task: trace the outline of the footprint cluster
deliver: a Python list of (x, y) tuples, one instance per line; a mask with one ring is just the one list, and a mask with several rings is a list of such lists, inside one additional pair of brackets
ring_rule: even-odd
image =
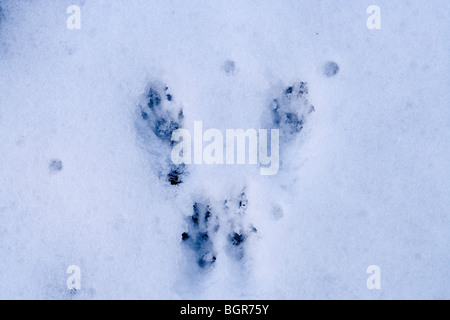
[[(246, 214), (249, 202), (245, 188), (231, 197), (225, 197), (221, 205), (212, 205), (207, 196), (198, 201), (192, 203), (191, 212), (187, 214), (185, 223), (186, 229), (181, 235), (180, 240), (188, 255), (193, 257), (193, 264), (198, 266), (199, 270), (209, 270), (220, 261), (222, 252), (237, 262), (242, 261), (246, 256), (249, 250), (249, 238), (258, 231), (252, 224), (247, 223)], [(151, 134), (160, 144), (151, 146), (151, 150), (162, 148), (162, 157), (166, 159), (161, 166), (163, 174), (159, 176), (174, 187), (183, 184), (183, 177), (189, 173), (185, 164), (174, 165), (170, 159), (170, 154), (173, 143), (171, 138), (174, 131), (183, 127), (183, 109), (175, 102), (174, 97), (167, 86), (160, 83), (153, 83), (149, 87), (140, 106), (140, 120)], [(274, 98), (268, 109), (271, 113), (271, 128), (279, 128), (281, 141), (287, 143), (302, 131), (309, 116), (316, 109), (309, 103), (308, 94), (308, 87), (306, 82), (297, 82), (283, 90), (278, 97)], [(225, 73), (233, 73), (235, 68), (234, 61), (227, 61), (223, 66)], [(274, 213), (274, 219), (281, 219), (283, 214), (281, 208)]]
[[(182, 241), (194, 254), (197, 265), (202, 269), (206, 269), (212, 267), (218, 259), (218, 250), (217, 246), (218, 238), (225, 235), (226, 245), (225, 251), (229, 256), (237, 261), (242, 260), (245, 256), (245, 249), (247, 240), (252, 233), (258, 232), (253, 226), (244, 227), (243, 219), (248, 205), (248, 200), (244, 190), (238, 198), (224, 200), (224, 206), (217, 211), (210, 204), (203, 202), (194, 202), (192, 209), (192, 213), (187, 220), (187, 231), (181, 234)], [(224, 232), (219, 232), (222, 226)]]

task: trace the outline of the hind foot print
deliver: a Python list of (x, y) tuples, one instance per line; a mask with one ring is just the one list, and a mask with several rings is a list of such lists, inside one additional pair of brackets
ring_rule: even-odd
[(146, 94), (142, 96), (139, 105), (136, 125), (139, 132), (144, 141), (145, 147), (153, 157), (153, 161), (159, 165), (154, 167), (160, 179), (164, 180), (173, 186), (177, 186), (183, 183), (183, 176), (188, 173), (184, 165), (174, 165), (171, 159), (171, 152), (170, 148), (173, 146), (172, 135), (175, 130), (182, 128), (184, 115), (181, 107), (176, 103), (172, 94), (167, 86), (158, 82), (150, 85)]
[(272, 112), (272, 125), (280, 130), (280, 139), (288, 140), (293, 136), (301, 132), (303, 129), (308, 116), (315, 110), (308, 100), (308, 87), (306, 82), (298, 82), (289, 87), (284, 90), (283, 94), (279, 97), (273, 100), (271, 108)]
[(170, 144), (172, 144), (171, 138), (174, 131), (181, 128), (184, 116), (182, 108), (178, 106), (174, 103), (172, 94), (170, 92), (168, 87), (160, 84), (151, 85), (145, 98), (145, 102), (140, 104), (141, 114), (142, 119), (146, 122), (148, 126), (159, 139)]

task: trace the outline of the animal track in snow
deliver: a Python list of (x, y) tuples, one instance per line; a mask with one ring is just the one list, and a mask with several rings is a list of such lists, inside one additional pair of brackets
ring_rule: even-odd
[(144, 138), (147, 147), (155, 156), (154, 162), (159, 162), (158, 175), (163, 179), (173, 185), (178, 185), (183, 182), (182, 177), (188, 173), (184, 165), (174, 165), (170, 158), (170, 149), (173, 143), (171, 139), (173, 131), (181, 128), (183, 124), (183, 109), (174, 102), (174, 98), (168, 87), (158, 82), (150, 84), (146, 95), (142, 97), (139, 106), (139, 117), (137, 125), (139, 131)]
[(188, 231), (182, 234), (182, 240), (188, 247), (194, 251), (196, 263), (201, 268), (207, 268), (215, 263), (217, 254), (214, 247), (213, 238), (219, 229), (219, 227), (217, 216), (214, 215), (210, 205), (204, 203), (196, 202), (193, 206), (193, 213), (188, 219)]
[(227, 240), (228, 246), (227, 250), (229, 255), (238, 260), (242, 260), (245, 256), (246, 250), (246, 243), (252, 233), (256, 233), (258, 230), (251, 225), (246, 226), (244, 223), (244, 219), (248, 206), (248, 199), (244, 188), (237, 199), (227, 199), (224, 203), (224, 209), (227, 222)]
[(285, 143), (292, 139), (303, 130), (307, 117), (315, 110), (314, 106), (309, 103), (308, 96), (308, 86), (306, 82), (297, 82), (285, 89), (281, 95), (273, 100), (271, 105), (272, 121), (272, 126), (280, 130), (280, 140)]
[[(244, 190), (238, 197), (231, 199), (224, 200), (224, 207), (217, 210), (210, 205), (204, 202), (195, 202), (193, 206), (193, 212), (187, 219), (187, 231), (182, 233), (181, 238), (183, 243), (194, 252), (195, 259), (198, 266), (203, 269), (208, 269), (218, 261), (220, 261), (218, 254), (217, 241), (219, 236), (225, 236), (225, 240), (226, 246), (225, 250), (227, 255), (239, 261), (245, 257), (247, 241), (251, 234), (257, 232), (256, 228), (244, 225), (244, 218), (248, 204), (248, 200)], [(224, 232), (220, 233), (218, 232), (220, 228), (224, 228)]]
[[(258, 230), (252, 225), (247, 223), (245, 218), (249, 202), (245, 188), (229, 198), (224, 197), (223, 206), (214, 206), (208, 196), (201, 198), (204, 200), (193, 202), (191, 212), (186, 219), (186, 230), (181, 234), (180, 242), (187, 249), (186, 254), (193, 257), (193, 262), (200, 270), (209, 271), (220, 261), (222, 252), (236, 262), (243, 261), (250, 249), (248, 245), (249, 239)], [(159, 163), (160, 178), (174, 186), (183, 185), (183, 177), (189, 172), (184, 164), (178, 165), (173, 164), (170, 157), (173, 144), (171, 139), (174, 131), (183, 127), (183, 109), (175, 102), (174, 97), (167, 86), (159, 82), (155, 82), (150, 85), (139, 106), (138, 130), (145, 139), (149, 152), (155, 155), (154, 161)], [(270, 107), (270, 121), (269, 126), (279, 130), (281, 143), (287, 145), (302, 131), (309, 115), (316, 109), (308, 101), (308, 87), (306, 82), (298, 82), (286, 87), (278, 97), (272, 100)], [(272, 208), (273, 220), (279, 220), (284, 216), (280, 205), (276, 204)], [(226, 63), (223, 67), (226, 72), (234, 72), (234, 63)], [(180, 190), (190, 190), (186, 188)]]

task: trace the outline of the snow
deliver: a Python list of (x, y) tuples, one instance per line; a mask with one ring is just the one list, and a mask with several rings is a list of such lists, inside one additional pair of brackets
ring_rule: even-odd
[[(362, 299), (448, 299), (450, 295), (449, 269), (450, 147), (450, 32), (450, 3), (446, 1), (285, 1), (186, 1), (182, 0), (152, 1), (50, 1), (0, 0), (0, 253), (0, 299)], [(275, 176), (260, 176), (258, 166), (190, 166), (181, 186), (170, 186), (158, 176), (158, 165), (164, 165), (164, 148), (137, 130), (138, 105), (152, 82), (167, 84), (177, 106), (183, 107), (184, 127), (193, 132), (194, 121), (202, 121), (204, 128), (229, 129), (260, 129), (272, 101), (288, 87), (300, 81), (308, 82), (310, 103), (315, 107), (300, 135), (282, 146), (280, 172)], [(192, 260), (193, 252), (182, 243), (181, 235), (189, 229), (193, 202), (208, 202), (217, 214), (221, 227), (213, 240), (218, 259), (209, 270), (199, 269)], [(227, 227), (237, 221), (247, 230), (251, 225), (258, 230), (245, 241), (245, 258), (237, 259), (227, 251)], [(248, 202), (245, 215), (227, 219), (222, 206), (227, 198), (234, 207), (244, 189)], [(66, 289), (67, 266), (80, 266), (82, 289), (73, 294)], [(381, 30), (368, 30), (366, 8), (374, 3), (381, 8)], [(77, 4), (81, 9), (81, 30), (69, 30), (66, 25), (68, 6)], [(366, 268), (377, 264), (381, 270), (381, 290), (368, 290)]]

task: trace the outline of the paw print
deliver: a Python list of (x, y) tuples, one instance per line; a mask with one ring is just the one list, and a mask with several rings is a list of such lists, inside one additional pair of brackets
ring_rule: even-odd
[(293, 84), (286, 89), (284, 91), (279, 97), (274, 99), (271, 106), (272, 116), (272, 126), (280, 130), (280, 139), (284, 141), (288, 141), (295, 135), (301, 132), (308, 117), (316, 109), (308, 102), (308, 88), (307, 83), (303, 82)]

